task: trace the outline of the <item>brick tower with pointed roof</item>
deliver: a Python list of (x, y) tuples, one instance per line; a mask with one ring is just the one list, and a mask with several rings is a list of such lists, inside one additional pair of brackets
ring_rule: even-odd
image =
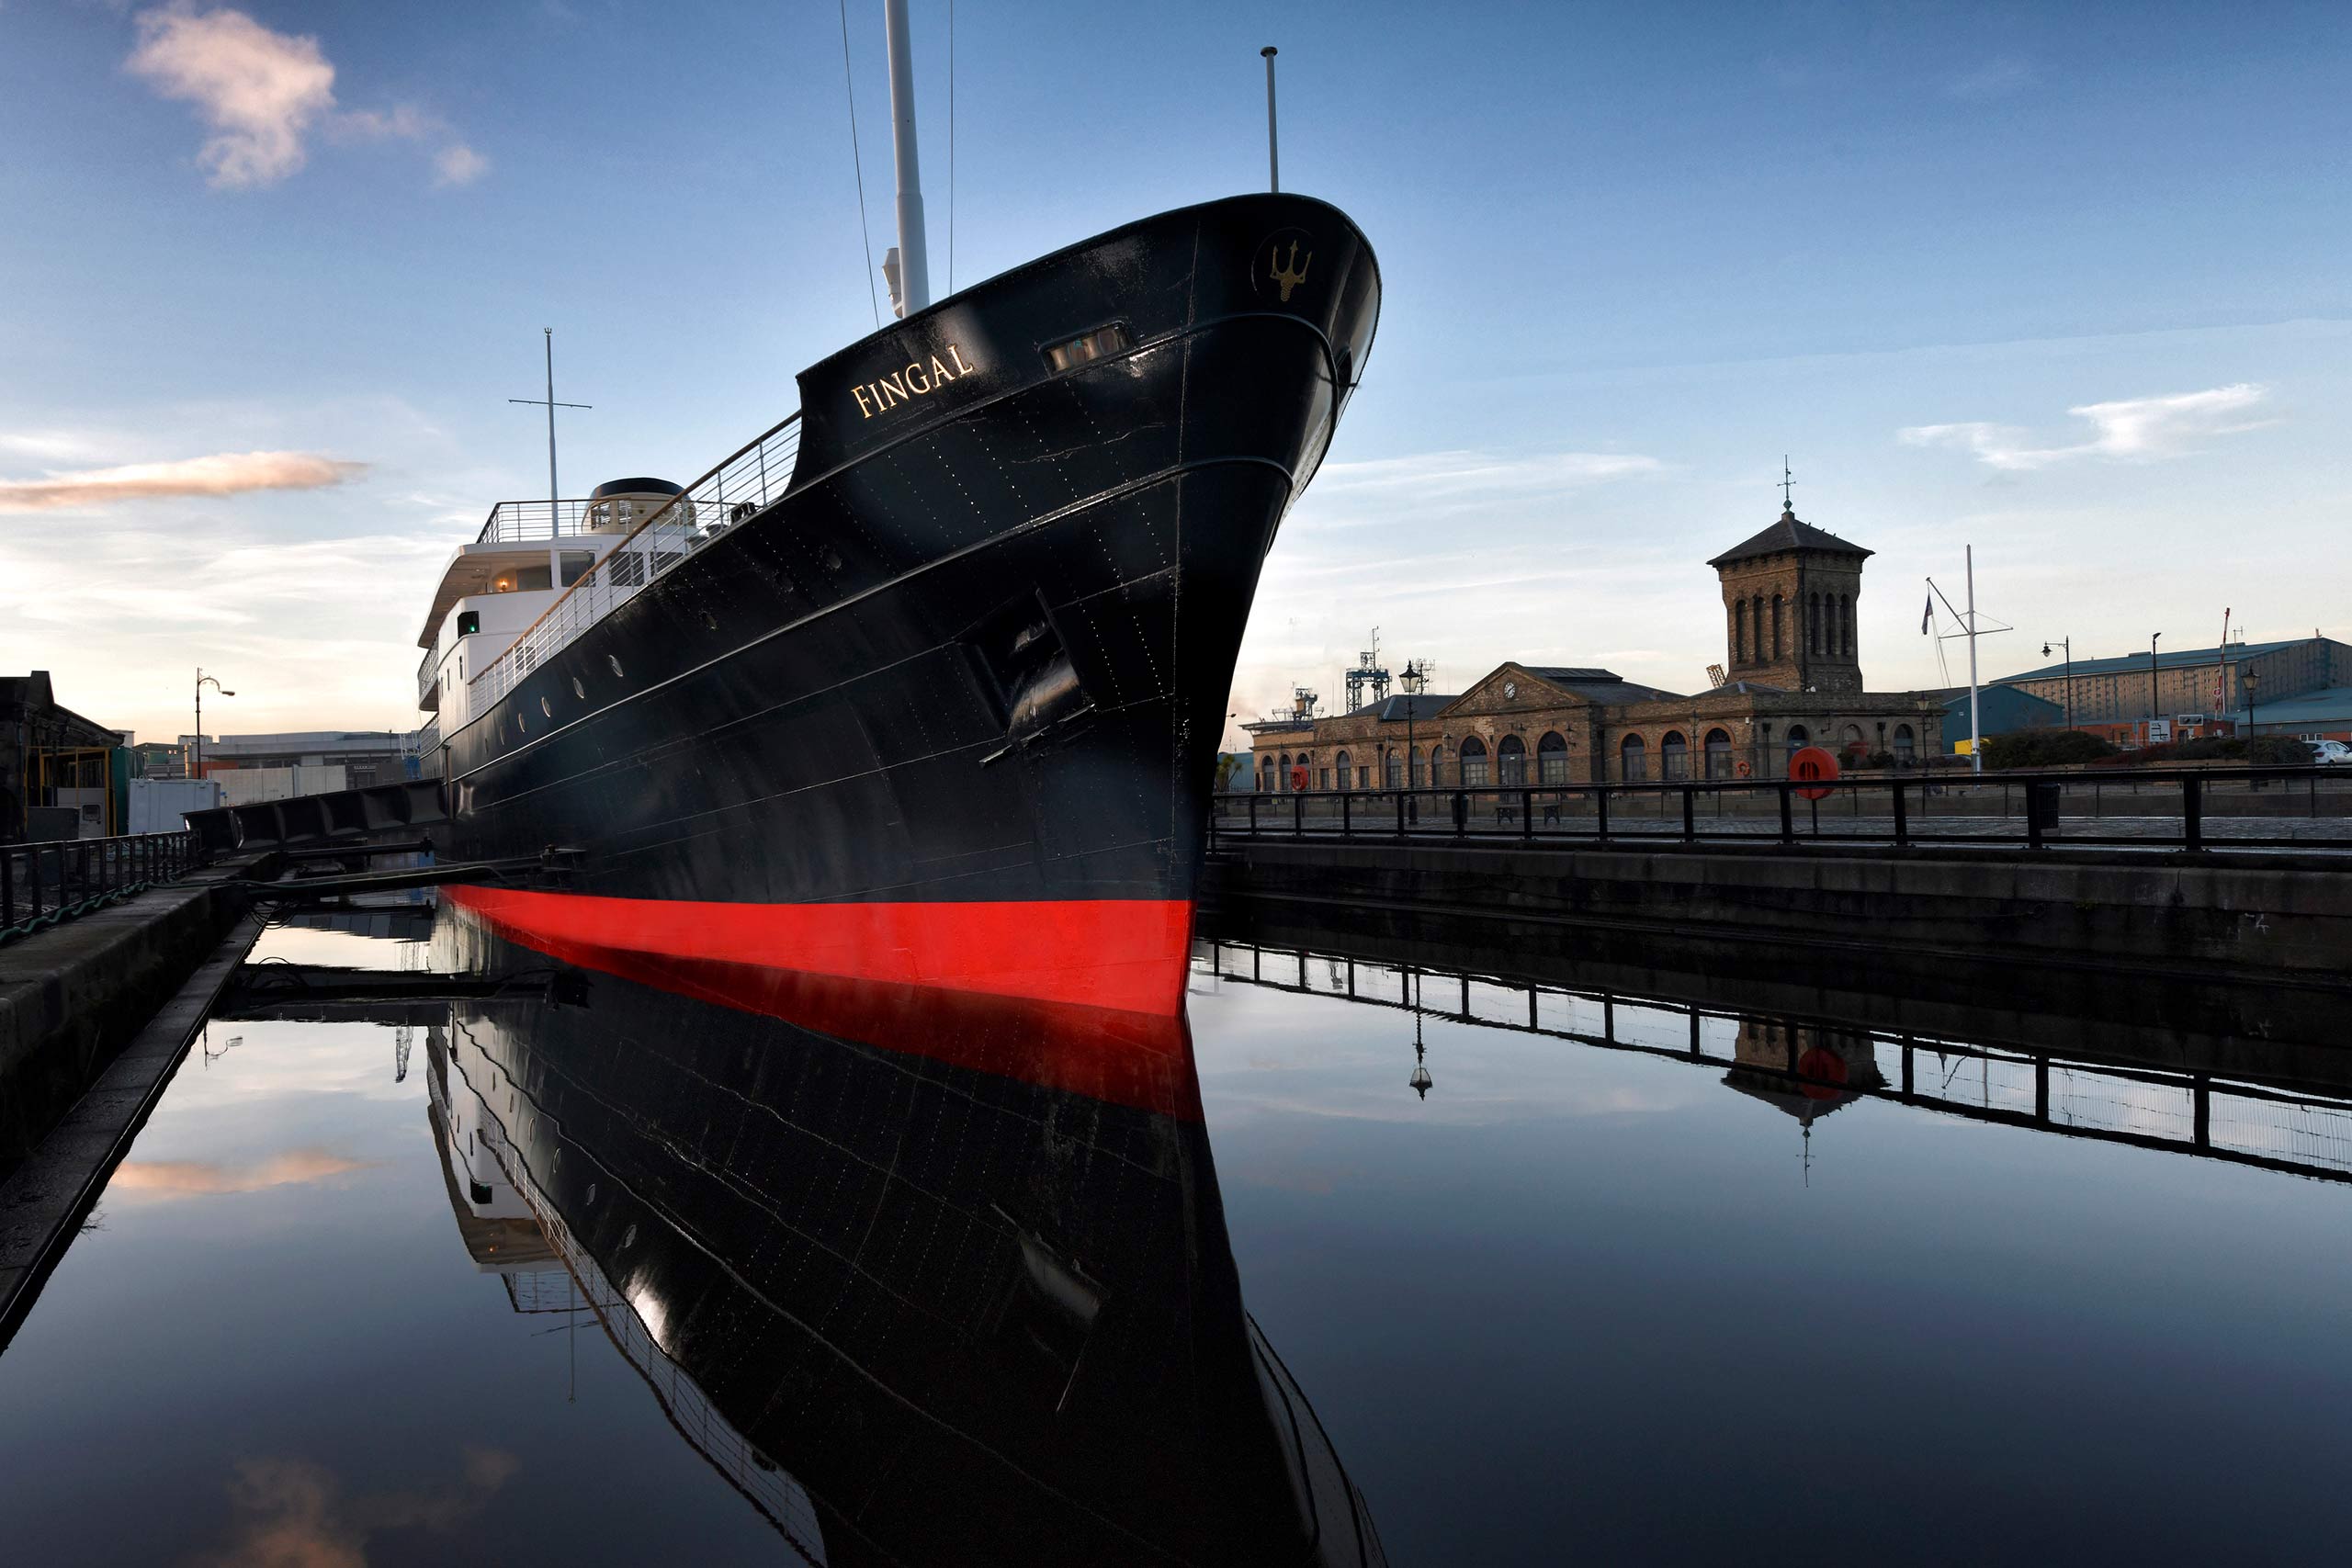
[(1864, 559), (1874, 552), (1801, 521), (1786, 504), (1781, 516), (1762, 531), (1708, 562), (1718, 570), (1724, 596), (1729, 678), (1779, 687), (1789, 692), (1859, 693), (1863, 689), (1855, 618)]

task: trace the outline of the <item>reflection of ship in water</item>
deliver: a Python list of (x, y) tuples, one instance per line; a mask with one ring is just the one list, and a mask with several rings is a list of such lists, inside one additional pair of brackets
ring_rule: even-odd
[[(1184, 1020), (842, 983), (772, 997), (766, 1017), (598, 976), (580, 1005), (497, 997), (457, 1002), (447, 1040), (428, 1039), (439, 1141), (469, 1253), (517, 1284), (558, 1259), (684, 1434), (811, 1562), (1374, 1563), (1384, 1562), (1368, 1514), (1306, 1399), (1243, 1309), (1197, 1100)], [(444, 927), (446, 969), (544, 965), (469, 922)], [(1101, 1095), (1066, 1087), (1102, 1067)], [(520, 1213), (539, 1247), (503, 1228)]]

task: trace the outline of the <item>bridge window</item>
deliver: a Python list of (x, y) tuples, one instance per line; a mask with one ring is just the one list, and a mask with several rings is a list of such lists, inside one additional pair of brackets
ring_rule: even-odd
[(1514, 734), (1503, 737), (1498, 746), (1499, 783), (1506, 786), (1520, 786), (1526, 784), (1526, 752), (1524, 743), (1520, 737)]
[(1561, 784), (1568, 782), (1566, 746), (1565, 739), (1555, 732), (1547, 732), (1539, 739), (1537, 749), (1539, 762), (1539, 782), (1545, 784)]
[(481, 629), (481, 618), (479, 610), (467, 610), (459, 613), (457, 622), (457, 635), (460, 637), (478, 634)]
[(1669, 730), (1662, 739), (1660, 747), (1661, 778), (1669, 781), (1679, 781), (1689, 778), (1687, 739), (1679, 731)]
[(1709, 729), (1704, 739), (1704, 755), (1705, 775), (1710, 780), (1730, 778), (1732, 772), (1732, 742), (1730, 735), (1722, 728)]
[(1620, 745), (1621, 778), (1626, 782), (1638, 782), (1647, 780), (1646, 747), (1643, 737), (1638, 734), (1627, 734)]
[(1459, 748), (1461, 781), (1464, 788), (1485, 787), (1492, 783), (1491, 762), (1485, 744), (1479, 737), (1472, 736), (1464, 739)]
[(1898, 763), (1907, 765), (1914, 761), (1916, 746), (1913, 729), (1908, 724), (1898, 724), (1894, 732), (1893, 753)]

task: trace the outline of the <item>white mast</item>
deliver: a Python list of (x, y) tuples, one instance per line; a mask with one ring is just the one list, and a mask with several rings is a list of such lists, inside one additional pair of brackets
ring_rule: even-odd
[(1277, 51), (1274, 46), (1265, 46), (1261, 52), (1266, 62), (1270, 173), (1270, 191), (1279, 192), (1279, 169), (1276, 130), (1275, 73), (1274, 61)]
[(899, 239), (899, 276), (892, 284), (901, 317), (922, 310), (931, 302), (914, 112), (914, 94), (907, 0), (885, 0), (886, 38), (889, 69), (897, 189), (896, 207)]

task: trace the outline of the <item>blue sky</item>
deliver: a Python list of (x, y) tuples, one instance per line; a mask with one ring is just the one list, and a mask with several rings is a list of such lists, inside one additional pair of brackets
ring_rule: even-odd
[[(1980, 604), (2020, 630), (1986, 645), (1988, 672), (2039, 665), (2041, 639), (2071, 633), (2085, 654), (2211, 642), (2226, 604), (2256, 637), (2352, 630), (2348, 170), (2352, 12), (2341, 6), (995, 5), (956, 8), (955, 271), (964, 284), (1137, 215), (1263, 184), (1261, 43), (1281, 45), (1284, 184), (1338, 202), (1374, 239), (1387, 288), (1380, 340), (1331, 459), (1270, 557), (1235, 691), (1247, 714), (1304, 680), (1328, 694), (1374, 624), (1393, 660), (1426, 657), (1453, 691), (1503, 658), (1610, 665), (1631, 678), (1691, 691), (1724, 650), (1709, 557), (1770, 521), (1785, 450), (1802, 516), (1874, 547), (1860, 615), (1865, 675), (1879, 689), (1940, 683), (1932, 644), (1917, 633), (1925, 573), (1956, 587), (1962, 543), (1976, 545)], [(566, 492), (621, 472), (691, 476), (790, 409), (798, 368), (872, 328), (844, 94), (841, 11), (829, 5), (0, 3), (0, 200), (14, 220), (0, 259), (0, 669), (51, 668), (69, 705), (151, 736), (179, 733), (196, 663), (238, 686), (230, 729), (412, 725), (416, 624), (443, 557), (497, 500), (544, 491), (543, 427), (504, 399), (538, 392), (542, 325), (556, 327), (560, 396), (597, 405), (564, 423)], [(912, 0), (935, 277), (948, 251), (947, 5)], [(875, 256), (891, 241), (880, 6), (858, 0), (847, 16)]]

